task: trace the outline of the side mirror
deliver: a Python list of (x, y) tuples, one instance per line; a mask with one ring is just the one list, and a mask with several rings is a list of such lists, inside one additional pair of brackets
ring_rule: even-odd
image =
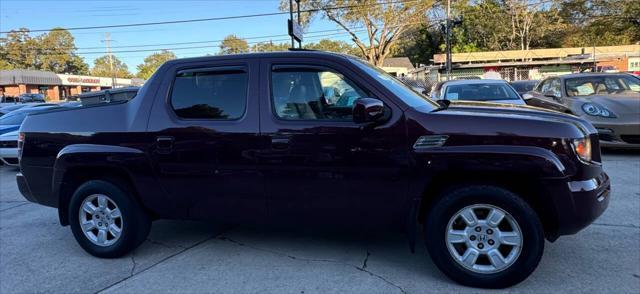
[(353, 118), (354, 122), (359, 123), (363, 123), (376, 122), (384, 116), (384, 106), (383, 102), (377, 99), (373, 98), (360, 98), (354, 101), (353, 108)]
[(533, 95), (532, 95), (528, 93), (526, 93), (522, 94), (523, 101), (524, 100), (528, 100), (534, 98)]
[(448, 108), (451, 103), (451, 101), (446, 99), (438, 99), (440, 100), (436, 100), (436, 104), (437, 102), (441, 107), (442, 108), (446, 109), (447, 108)]
[(549, 90), (543, 93), (544, 96), (556, 99), (561, 98), (554, 92)]

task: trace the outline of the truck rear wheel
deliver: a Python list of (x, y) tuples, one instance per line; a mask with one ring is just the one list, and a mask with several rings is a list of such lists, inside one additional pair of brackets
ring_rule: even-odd
[(79, 186), (73, 195), (69, 204), (69, 217), (71, 229), (76, 240), (83, 249), (96, 257), (111, 258), (122, 256), (134, 250), (146, 239), (150, 229), (151, 222), (148, 216), (131, 195), (128, 195), (127, 190), (107, 181), (99, 180), (90, 180)]
[(511, 192), (501, 188), (492, 186), (470, 186), (456, 189), (447, 193), (430, 209), (425, 224), (425, 238), (428, 251), (436, 266), (450, 278), (464, 285), (485, 288), (502, 288), (512, 286), (526, 279), (536, 268), (541, 258), (544, 247), (544, 234), (542, 225), (535, 211), (521, 198)]

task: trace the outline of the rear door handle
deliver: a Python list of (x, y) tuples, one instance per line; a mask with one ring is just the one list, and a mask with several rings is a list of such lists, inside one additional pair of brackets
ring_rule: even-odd
[(169, 136), (162, 136), (156, 138), (157, 148), (160, 150), (170, 150), (173, 146), (174, 138)]
[(285, 136), (275, 136), (271, 138), (271, 144), (273, 149), (284, 150), (282, 149), (287, 149), (289, 148), (290, 138)]

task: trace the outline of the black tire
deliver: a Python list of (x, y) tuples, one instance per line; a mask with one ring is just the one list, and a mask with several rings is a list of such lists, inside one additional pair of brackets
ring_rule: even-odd
[[(106, 258), (114, 258), (122, 256), (132, 251), (145, 241), (149, 233), (151, 225), (151, 221), (149, 217), (125, 187), (121, 187), (111, 182), (102, 180), (90, 180), (79, 186), (71, 198), (69, 205), (69, 216), (70, 226), (74, 236), (81, 247), (90, 254), (97, 257)], [(108, 246), (100, 246), (95, 244), (86, 237), (80, 226), (80, 207), (86, 198), (95, 194), (100, 194), (108, 196), (119, 207), (122, 217), (122, 231), (119, 238), (116, 242)]]
[[(424, 230), (427, 249), (433, 261), (440, 270), (451, 279), (459, 283), (467, 286), (485, 288), (505, 288), (519, 283), (528, 277), (536, 268), (542, 256), (544, 248), (544, 233), (542, 225), (536, 213), (524, 200), (508, 190), (493, 186), (469, 186), (455, 189), (445, 193), (432, 207), (426, 216)], [(504, 270), (493, 273), (480, 273), (469, 270), (458, 263), (449, 251), (446, 240), (446, 231), (450, 220), (457, 212), (466, 207), (475, 204), (488, 204), (499, 208), (509, 213), (518, 224), (522, 233), (522, 246), (520, 254), (514, 262)]]

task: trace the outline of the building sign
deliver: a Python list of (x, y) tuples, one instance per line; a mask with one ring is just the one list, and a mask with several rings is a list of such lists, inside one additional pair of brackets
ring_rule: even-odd
[(100, 79), (98, 78), (88, 78), (72, 77), (68, 77), (67, 80), (69, 83), (86, 84), (98, 84), (100, 83)]
[[(61, 74), (57, 74), (61, 81), (63, 86), (75, 86), (98, 87), (113, 87), (113, 79), (108, 77), (99, 77), (89, 76), (75, 75)], [(131, 79), (126, 79), (116, 78), (116, 86), (128, 86), (132, 84)]]

